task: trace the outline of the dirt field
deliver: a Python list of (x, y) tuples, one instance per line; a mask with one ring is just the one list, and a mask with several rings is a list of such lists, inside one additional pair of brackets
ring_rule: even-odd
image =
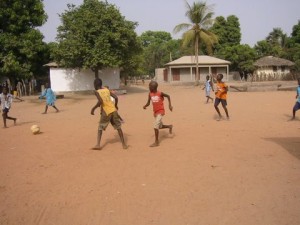
[[(128, 94), (119, 97), (119, 111), (124, 120), (123, 129), (129, 149), (123, 150), (116, 131), (110, 126), (103, 134), (101, 151), (89, 150), (95, 145), (99, 115), (91, 116), (90, 109), (95, 103), (95, 97), (91, 95), (73, 95), (57, 101), (57, 107), (62, 111), (58, 114), (50, 107), (47, 115), (42, 115), (45, 103), (33, 98), (26, 98), (25, 102), (15, 102), (9, 114), (20, 119), (17, 126), (13, 126), (12, 121), (8, 122), (9, 129), (0, 129), (0, 225), (10, 225), (161, 225), (300, 225), (300, 111), (297, 120), (289, 121), (295, 100), (295, 92), (260, 92), (244, 93), (230, 92), (228, 98), (228, 106), (231, 121), (216, 121), (216, 114), (212, 104), (205, 104), (204, 92), (199, 88), (184, 86), (159, 86), (161, 90), (171, 95), (174, 108), (173, 112), (168, 111), (164, 119), (165, 124), (174, 124), (174, 135), (169, 135), (166, 129), (160, 133), (160, 146), (156, 148), (147, 147), (154, 142), (152, 108), (142, 109), (147, 99), (147, 88), (128, 87)], [(38, 135), (32, 135), (30, 129), (33, 124), (40, 125), (42, 133)]]

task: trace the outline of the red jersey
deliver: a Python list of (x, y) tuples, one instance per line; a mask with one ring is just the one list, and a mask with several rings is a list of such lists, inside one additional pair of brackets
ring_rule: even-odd
[(159, 114), (164, 115), (165, 113), (164, 105), (163, 100), (164, 102), (164, 97), (163, 97), (161, 92), (159, 91), (155, 92), (157, 93), (151, 92), (149, 94), (153, 107), (154, 114), (155, 116)]

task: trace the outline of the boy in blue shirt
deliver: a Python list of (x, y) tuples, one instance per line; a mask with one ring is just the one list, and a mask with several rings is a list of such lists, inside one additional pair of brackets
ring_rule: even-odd
[(296, 98), (297, 100), (293, 108), (293, 115), (292, 119), (296, 119), (295, 118), (296, 111), (300, 109), (300, 78), (298, 78), (298, 82), (297, 93)]

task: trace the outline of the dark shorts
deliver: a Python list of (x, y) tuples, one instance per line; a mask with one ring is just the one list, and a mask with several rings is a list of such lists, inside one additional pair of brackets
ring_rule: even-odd
[(8, 113), (9, 111), (9, 109), (8, 108), (4, 108), (3, 111), (3, 113)]
[(293, 111), (296, 111), (300, 109), (300, 103), (297, 101), (294, 106), (293, 109)]
[(218, 106), (220, 103), (221, 101), (222, 106), (227, 106), (227, 100), (218, 98), (215, 98), (215, 101), (214, 106)]
[(101, 130), (105, 130), (109, 124), (110, 123), (111, 123), (115, 130), (121, 128), (121, 122), (117, 111), (115, 111), (108, 115), (103, 111), (101, 114), (99, 125), (98, 129)]

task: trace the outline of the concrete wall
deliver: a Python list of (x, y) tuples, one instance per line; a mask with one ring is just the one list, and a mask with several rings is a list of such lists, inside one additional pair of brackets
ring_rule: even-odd
[[(93, 84), (95, 77), (94, 72), (90, 70), (69, 69), (59, 68), (50, 68), (50, 77), (51, 87), (53, 91), (60, 92), (77, 91), (81, 91), (94, 90)], [(103, 82), (103, 85), (107, 85), (112, 89), (118, 89), (120, 85), (120, 69), (105, 69), (100, 71), (99, 72), (99, 78), (101, 78)]]
[(165, 68), (159, 68), (155, 69), (155, 80), (158, 82), (164, 82), (164, 72), (163, 72)]

